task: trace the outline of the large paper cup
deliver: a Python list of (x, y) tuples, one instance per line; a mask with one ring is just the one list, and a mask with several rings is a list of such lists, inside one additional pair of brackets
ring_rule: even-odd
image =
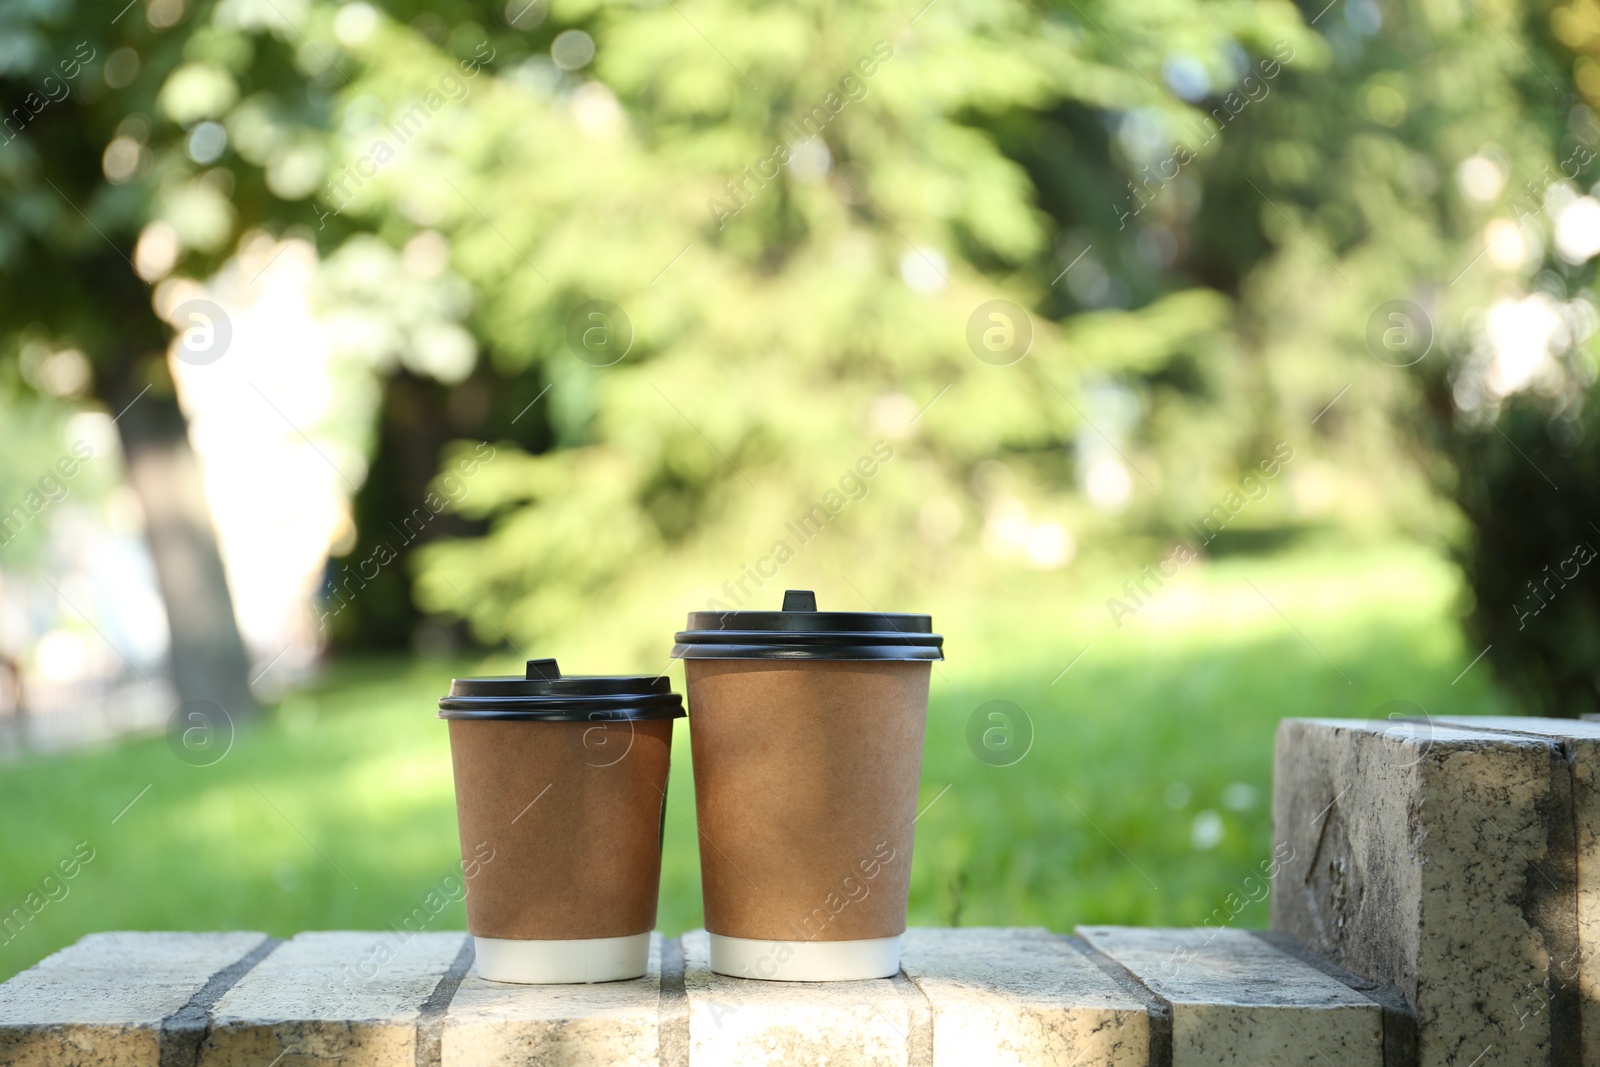
[(942, 658), (942, 641), (928, 616), (817, 612), (811, 593), (791, 591), (782, 612), (697, 612), (673, 652), (685, 659), (705, 907), (712, 970), (732, 976), (791, 981), (845, 980), (887, 977), (898, 971), (906, 910), (931, 661)]
[(529, 661), (526, 677), (456, 679), (440, 705), (440, 717), (449, 720), (469, 930), (475, 940), (477, 973), (485, 979), (525, 984), (597, 982), (639, 977), (646, 972), (649, 938), (656, 919), (664, 812), (673, 719), (682, 716), (681, 700), (663, 677), (561, 677), (554, 660)]

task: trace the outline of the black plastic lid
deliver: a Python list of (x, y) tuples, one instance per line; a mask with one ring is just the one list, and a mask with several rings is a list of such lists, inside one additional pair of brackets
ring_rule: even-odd
[(439, 719), (517, 720), (556, 722), (635, 721), (683, 718), (682, 700), (664, 676), (562, 676), (555, 659), (528, 660), (524, 677), (509, 676), (452, 679), (449, 695), (439, 700)]
[(688, 629), (676, 634), (672, 657), (690, 659), (871, 660), (926, 661), (942, 660), (942, 636), (931, 631), (931, 616), (893, 613), (820, 612), (812, 591), (787, 590), (782, 611), (695, 611), (688, 616)]

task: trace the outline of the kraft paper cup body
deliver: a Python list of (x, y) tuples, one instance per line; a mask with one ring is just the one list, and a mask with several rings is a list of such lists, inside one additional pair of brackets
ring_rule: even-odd
[(671, 719), (563, 721), (451, 718), (448, 724), (455, 781), (468, 928), (477, 946), (476, 970), (485, 979), (526, 983), (596, 982), (638, 977), (645, 974), (650, 936), (656, 922), (664, 810), (673, 723)]
[(932, 659), (713, 658), (718, 650), (703, 648), (685, 659), (706, 927), (711, 937), (711, 968), (719, 973), (748, 978), (807, 981), (888, 977), (897, 972), (906, 912)]

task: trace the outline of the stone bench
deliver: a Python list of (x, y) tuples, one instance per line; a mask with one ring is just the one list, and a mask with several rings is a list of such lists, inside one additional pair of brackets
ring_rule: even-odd
[[(1217, 925), (1190, 930), (1081, 927), (1072, 936), (1035, 929), (911, 930), (900, 975), (888, 980), (820, 985), (753, 982), (710, 974), (704, 932), (655, 939), (646, 978), (594, 986), (528, 987), (488, 984), (470, 973), (471, 943), (462, 933), (321, 932), (281, 941), (250, 933), (116, 933), (91, 935), (0, 986), (0, 1065), (369, 1065), (856, 1064), (917, 1065), (1058, 1064), (1468, 1067), (1600, 1065), (1600, 723), (1529, 719), (1419, 719), (1394, 721), (1286, 720), (1278, 730), (1273, 813), (1271, 932), (1229, 929), (1225, 903)], [(1239, 896), (1253, 893), (1254, 869), (1242, 876)]]
[(249, 933), (119, 933), (91, 935), (0, 987), (0, 1064), (286, 1067), (332, 1062), (353, 1065), (632, 1065), (741, 1064), (916, 1065), (1205, 1063), (1382, 1065), (1383, 1004), (1260, 936), (1241, 930), (1167, 930), (1091, 927), (1070, 938), (1038, 929), (911, 930), (901, 975), (886, 980), (810, 985), (729, 979), (709, 972), (704, 932), (655, 941), (647, 978), (588, 986), (534, 987), (488, 983), (470, 974), (471, 942), (461, 933), (421, 933), (402, 944), (394, 933), (320, 932), (280, 941)]

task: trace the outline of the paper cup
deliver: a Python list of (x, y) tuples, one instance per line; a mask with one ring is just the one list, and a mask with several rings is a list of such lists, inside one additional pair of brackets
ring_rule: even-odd
[(646, 973), (649, 935), (655, 925), (673, 717), (682, 716), (681, 703), (662, 678), (560, 677), (552, 661), (531, 661), (527, 678), (457, 679), (439, 714), (448, 719), (465, 881), (468, 927), (475, 940), (477, 973), (487, 980), (524, 983), (580, 983), (636, 978)]
[(784, 612), (694, 613), (673, 654), (685, 657), (705, 911), (713, 970), (726, 975), (773, 980), (818, 981), (889, 977), (897, 972), (906, 910), (931, 661), (943, 654), (927, 616), (817, 612), (809, 594), (789, 594)]

